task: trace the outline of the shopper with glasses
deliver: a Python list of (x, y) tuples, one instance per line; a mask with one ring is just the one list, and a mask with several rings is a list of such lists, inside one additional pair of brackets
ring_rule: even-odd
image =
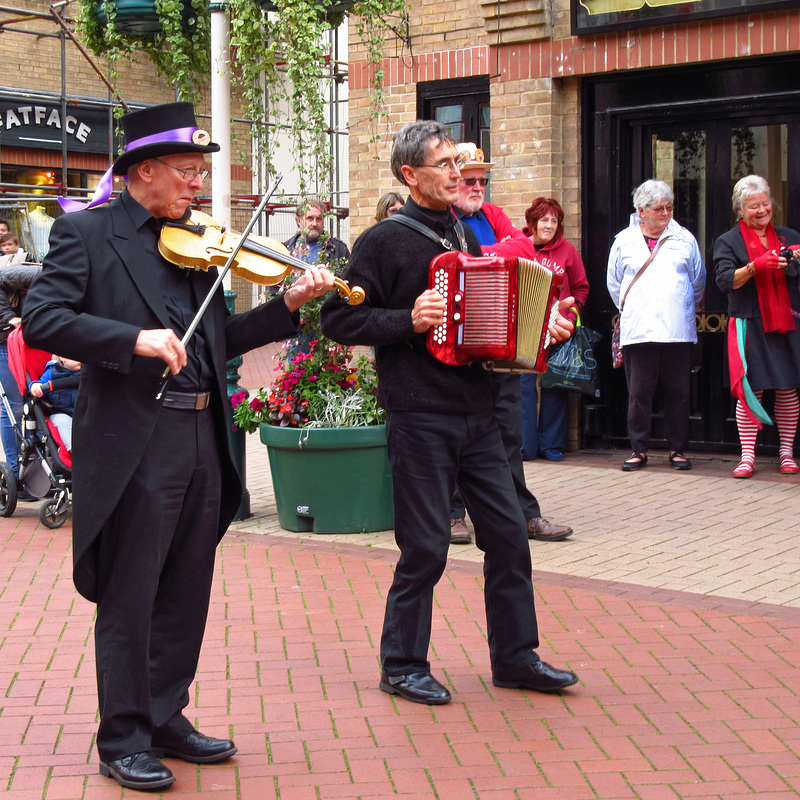
[(636, 471), (647, 465), (651, 431), (653, 400), (657, 391), (663, 400), (664, 434), (669, 447), (669, 463), (677, 470), (688, 470), (692, 465), (685, 455), (689, 437), (691, 364), (693, 344), (697, 341), (695, 317), (705, 286), (705, 269), (695, 237), (672, 218), (674, 192), (664, 181), (648, 180), (633, 191), (634, 210), (629, 226), (617, 234), (609, 255), (607, 269), (607, 286), (614, 304), (620, 309), (620, 340), (624, 350), (623, 362), (628, 386), (628, 406), (627, 425), (633, 453), (622, 464), (622, 471)]
[[(494, 162), (486, 161), (482, 150), (473, 143), (459, 143), (457, 147), (461, 164), (461, 177), (458, 187), (458, 198), (453, 209), (458, 218), (474, 232), (484, 252), (511, 257), (535, 258), (535, 252), (531, 240), (514, 226), (501, 207), (485, 201), (485, 191), (489, 180), (487, 172), (494, 166)], [(522, 457), (522, 415), (523, 401), (519, 375), (504, 373), (492, 373), (491, 385), (492, 397), (492, 415), (499, 428), (514, 482), (518, 503), (525, 518), (528, 538), (545, 541), (561, 541), (574, 532), (571, 527), (552, 522), (543, 517), (538, 501), (526, 486)], [(466, 522), (466, 508), (460, 494), (457, 490), (451, 505), (451, 544), (470, 544), (471, 538)]]

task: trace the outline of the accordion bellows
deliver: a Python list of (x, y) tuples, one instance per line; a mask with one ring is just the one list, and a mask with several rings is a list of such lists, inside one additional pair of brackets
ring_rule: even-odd
[(558, 311), (558, 298), (562, 283), (560, 275), (536, 262), (527, 259), (494, 256), (474, 257), (460, 251), (450, 251), (437, 256), (429, 266), (429, 288), (437, 290), (446, 300), (446, 310), (444, 324), (428, 330), (428, 350), (438, 360), (446, 364), (459, 365), (480, 361), (489, 369), (520, 372), (544, 372), (550, 340), (549, 328), (555, 321)]

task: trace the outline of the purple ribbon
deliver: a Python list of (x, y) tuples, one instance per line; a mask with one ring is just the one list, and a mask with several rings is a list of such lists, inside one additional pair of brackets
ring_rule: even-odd
[[(113, 191), (113, 164), (101, 178), (96, 189), (88, 203), (67, 198), (58, 198), (58, 202), (65, 213), (70, 213), (95, 207), (108, 201)], [(192, 143), (192, 136), (199, 129), (196, 127), (184, 127), (163, 132), (135, 140), (126, 145), (123, 152), (156, 143), (175, 141)]]

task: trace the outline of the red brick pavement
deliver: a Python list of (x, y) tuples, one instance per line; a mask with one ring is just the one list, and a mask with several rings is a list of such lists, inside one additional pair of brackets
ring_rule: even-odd
[[(451, 705), (433, 708), (407, 703), (378, 691), (378, 648), (385, 595), (396, 554), (357, 546), (242, 533), (229, 535), (221, 546), (206, 640), (188, 714), (207, 733), (234, 736), (241, 752), (227, 763), (202, 767), (169, 760), (178, 778), (167, 798), (211, 797), (223, 800), (313, 800), (368, 798), (591, 800), (753, 797), (796, 800), (800, 786), (800, 671), (800, 611), (790, 609), (550, 574), (535, 573), (543, 658), (575, 669), (583, 680), (568, 694), (553, 696), (494, 688), (490, 682), (479, 564), (453, 562), (437, 588), (431, 655), (434, 671), (454, 692)], [(77, 596), (71, 584), (70, 524), (55, 532), (40, 527), (33, 504), (0, 523), (0, 782), (9, 800), (139, 797), (98, 775), (92, 739), (96, 720), (92, 641), (93, 606)]]

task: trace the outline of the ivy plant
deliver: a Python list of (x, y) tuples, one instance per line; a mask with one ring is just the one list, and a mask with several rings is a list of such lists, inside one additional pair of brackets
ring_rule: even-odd
[[(312, 182), (318, 192), (328, 187), (332, 160), (327, 105), (332, 80), (338, 80), (325, 33), (341, 23), (346, 12), (351, 16), (373, 69), (372, 121), (384, 114), (383, 74), (379, 67), (385, 43), (394, 28), (390, 18), (404, 14), (405, 0), (228, 0), (232, 81), (252, 125), (253, 141), (269, 171), (276, 137), (269, 135), (274, 126), (288, 131), (300, 178), (300, 192), (306, 191)], [(108, 57), (110, 75), (118, 78), (121, 61), (141, 51), (147, 55), (182, 100), (197, 100), (210, 81), (210, 16), (208, 0), (153, 0), (158, 20), (157, 32), (146, 34), (126, 31), (121, 27), (114, 0), (80, 0), (79, 30), (90, 51)]]

